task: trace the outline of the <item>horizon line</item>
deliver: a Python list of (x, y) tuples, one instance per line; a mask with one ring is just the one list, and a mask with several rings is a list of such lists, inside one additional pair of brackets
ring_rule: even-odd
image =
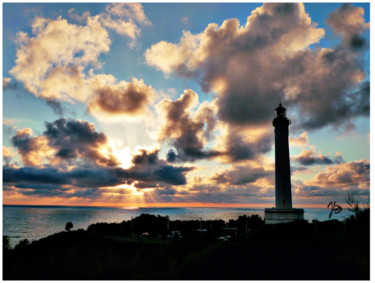
[[(166, 204), (167, 203), (151, 204), (143, 204), (141, 205), (137, 204), (115, 205), (106, 205), (92, 204), (94, 205), (76, 204), (78, 205), (72, 204), (65, 205), (57, 204), (15, 204), (3, 203), (3, 207), (6, 206), (12, 206), (35, 207), (66, 207), (89, 208), (108, 208), (127, 209), (132, 210), (130, 209), (154, 208), (251, 208), (258, 209), (271, 208), (273, 205), (261, 204), (212, 204), (192, 203), (188, 203), (184, 205), (172, 203)], [(305, 204), (304, 205), (300, 205), (296, 208), (327, 208), (326, 204)], [(346, 208), (346, 204), (341, 207)]]

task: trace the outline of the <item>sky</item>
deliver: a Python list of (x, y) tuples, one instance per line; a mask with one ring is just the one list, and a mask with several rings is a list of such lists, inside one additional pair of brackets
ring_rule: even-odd
[(275, 202), (274, 163), (274, 133), (272, 125), (274, 110), (281, 101), (292, 123), (289, 127), (289, 137), (293, 207), (325, 207), (331, 200), (343, 205), (349, 193), (361, 202), (368, 201), (370, 188), (369, 101), (369, 37), (369, 3), (287, 3), (143, 3), (3, 3), (3, 204), (117, 206), (121, 207), (172, 206), (202, 206), (273, 207)]

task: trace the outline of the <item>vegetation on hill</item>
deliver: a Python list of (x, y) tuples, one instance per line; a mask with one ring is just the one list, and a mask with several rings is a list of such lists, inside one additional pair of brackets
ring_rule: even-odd
[[(306, 221), (275, 225), (265, 225), (259, 216), (242, 216), (227, 223), (221, 220), (209, 221), (171, 221), (166, 217), (143, 214), (131, 220), (120, 223), (99, 223), (91, 225), (86, 229), (58, 233), (31, 243), (22, 240), (13, 250), (9, 245), (7, 238), (3, 236), (3, 275), (5, 280), (14, 279), (20, 280), (65, 279), (107, 280), (112, 279), (217, 279), (263, 279), (267, 280), (280, 279), (318, 280), (369, 279), (369, 233), (370, 209), (366, 208), (353, 212), (353, 216), (342, 222), (335, 220), (309, 223)], [(170, 237), (172, 231), (179, 230), (182, 237)]]

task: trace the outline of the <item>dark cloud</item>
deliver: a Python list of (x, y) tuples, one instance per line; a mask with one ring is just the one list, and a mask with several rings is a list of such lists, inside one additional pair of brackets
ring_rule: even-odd
[(173, 101), (166, 99), (162, 101), (158, 104), (159, 112), (161, 115), (164, 122), (160, 134), (160, 140), (167, 140), (174, 146), (178, 153), (176, 153), (172, 150), (168, 152), (167, 158), (169, 162), (182, 161), (193, 161), (197, 159), (201, 159), (214, 157), (220, 155), (218, 151), (206, 150), (204, 148), (205, 144), (209, 141), (212, 135), (212, 132), (216, 124), (216, 118), (213, 110), (208, 103), (203, 103), (194, 113), (192, 110), (198, 102), (198, 96), (193, 90), (187, 89), (177, 100)]
[(82, 197), (82, 189), (90, 189), (87, 194), (91, 191), (104, 187), (114, 187), (123, 184), (134, 184), (138, 188), (150, 188), (168, 185), (186, 185), (186, 173), (194, 169), (190, 167), (176, 167), (166, 164), (166, 162), (157, 158), (155, 162), (149, 163), (138, 163), (128, 169), (124, 169), (117, 167), (94, 167), (76, 168), (69, 171), (64, 171), (51, 167), (38, 168), (32, 167), (27, 167), (15, 168), (7, 166), (3, 167), (3, 181), (5, 185), (14, 187), (20, 189), (28, 189), (28, 194), (32, 194), (32, 190), (38, 190), (39, 195), (42, 188), (46, 191), (45, 195), (52, 194), (47, 190), (55, 190), (62, 191), (74, 188), (78, 188)]
[(355, 51), (360, 51), (364, 49), (366, 47), (367, 41), (365, 38), (358, 35), (353, 35), (350, 39), (349, 44), (351, 48)]
[(73, 191), (71, 187), (64, 187), (60, 185), (51, 184), (31, 183), (19, 183), (14, 186), (6, 185), (8, 191), (12, 192), (16, 191), (21, 194), (26, 196), (51, 197), (56, 197), (71, 198), (75, 197), (89, 199), (94, 199), (102, 196), (102, 192), (96, 187), (92, 188), (79, 188), (75, 187)]
[(139, 154), (133, 155), (132, 162), (133, 164), (138, 165), (154, 165), (157, 163), (158, 159), (158, 150), (156, 150), (149, 152), (147, 150), (143, 149), (138, 153)]
[[(297, 128), (308, 129), (318, 129), (328, 125), (338, 126), (347, 124), (352, 118), (362, 116), (368, 116), (369, 95), (366, 91), (366, 85), (370, 84), (366, 81), (359, 83), (365, 75), (362, 72), (362, 64), (359, 59), (346, 49), (339, 47), (331, 50), (305, 51), (291, 60), (285, 62), (284, 73), (286, 77), (292, 77), (288, 80), (293, 81), (293, 85), (298, 86), (295, 90), (294, 96), (288, 97), (285, 101), (286, 106), (296, 106), (298, 114), (298, 120), (293, 121)], [(300, 70), (295, 66), (299, 66)]]
[(33, 145), (32, 144), (30, 136), (31, 136), (32, 132), (30, 129), (24, 129), (22, 130), (18, 130), (16, 135), (11, 138), (13, 145), (17, 147), (21, 154), (22, 156), (22, 153), (26, 153), (32, 150)]
[(105, 157), (98, 149), (102, 146), (106, 146), (107, 142), (106, 136), (102, 133), (96, 132), (93, 124), (91, 124), (86, 121), (67, 119), (62, 118), (50, 123), (46, 122), (46, 130), (43, 134), (48, 140), (49, 145), (57, 150), (56, 156), (65, 160), (70, 160), (80, 158), (93, 162), (98, 165), (113, 166), (120, 164), (112, 153)]
[[(16, 189), (20, 193), (41, 195), (44, 189), (46, 195), (59, 195), (83, 197), (90, 194), (92, 198), (99, 193), (97, 189), (112, 187), (124, 184), (133, 185), (138, 188), (158, 188), (171, 185), (186, 185), (186, 174), (195, 168), (173, 166), (158, 157), (159, 150), (149, 151), (141, 148), (132, 158), (132, 166), (127, 169), (120, 168), (117, 160), (113, 155), (111, 149), (108, 145), (106, 136), (102, 133), (95, 131), (94, 125), (84, 121), (61, 118), (51, 123), (46, 123), (46, 129), (41, 136), (32, 137), (32, 129), (27, 129), (18, 130), (16, 135), (12, 139), (12, 143), (18, 150), (26, 167), (17, 168), (8, 164), (3, 167), (3, 181), (9, 190)], [(11, 155), (9, 148), (4, 148), (5, 156)], [(62, 166), (61, 161), (68, 161), (68, 166)], [(107, 153), (102, 153), (103, 146)], [(55, 193), (46, 191), (54, 189)]]
[(251, 141), (246, 141), (243, 136), (234, 130), (230, 130), (228, 134), (225, 137), (225, 148), (223, 152), (226, 158), (228, 158), (230, 162), (235, 162), (243, 160), (252, 160), (256, 159), (261, 155), (268, 152), (272, 149), (273, 139), (274, 139), (272, 131), (262, 135)]
[(339, 154), (332, 158), (328, 156), (325, 156), (321, 154), (316, 154), (314, 150), (303, 150), (299, 155), (292, 158), (295, 161), (304, 166), (319, 165), (325, 165), (340, 164), (345, 162), (341, 155), (342, 154)]
[(46, 101), (47, 105), (51, 107), (56, 115), (61, 116), (65, 115), (64, 114), (64, 110), (60, 102), (56, 100), (52, 99), (46, 99)]
[(170, 149), (167, 154), (167, 160), (168, 162), (173, 163), (175, 162), (177, 158), (177, 154), (171, 149)]
[(155, 182), (164, 184), (177, 185), (182, 185), (186, 184), (186, 179), (185, 174), (194, 169), (191, 167), (178, 167), (170, 165), (164, 160), (158, 158), (158, 150), (149, 151), (142, 149), (144, 150), (140, 150), (138, 154), (133, 155), (132, 161), (134, 165), (125, 172), (123, 176), (136, 180), (140, 180), (143, 182), (142, 186), (146, 186), (146, 184), (153, 185)]
[[(90, 124), (86, 121), (61, 118), (51, 123), (46, 122), (46, 130), (41, 136), (32, 137), (32, 130), (27, 128), (17, 131), (17, 134), (11, 138), (12, 143), (18, 150), (22, 158), (24, 165), (29, 166), (41, 166), (48, 162), (54, 163), (64, 161), (71, 163), (76, 163), (80, 160), (86, 163), (93, 163), (97, 165), (110, 166), (115, 166), (119, 164), (118, 160), (115, 158), (107, 144), (107, 137), (102, 133), (96, 132), (93, 124)], [(108, 154), (104, 155), (100, 150), (102, 148), (107, 148)]]
[(67, 175), (60, 172), (55, 168), (44, 168), (44, 169), (29, 167), (15, 168), (7, 167), (3, 167), (3, 183), (30, 183), (53, 184), (59, 184), (57, 185), (66, 184), (72, 184), (69, 178)]
[(99, 111), (109, 115), (137, 115), (144, 114), (147, 110), (147, 106), (152, 102), (154, 95), (154, 91), (152, 87), (144, 84), (143, 80), (138, 80), (134, 78), (132, 82), (127, 83), (123, 82), (111, 85), (107, 84), (94, 84), (94, 94), (90, 100), (88, 106), (89, 111), (92, 113)]
[(293, 174), (297, 172), (304, 171), (308, 170), (308, 168), (303, 166), (298, 167), (292, 166), (291, 167), (291, 174)]
[(76, 168), (70, 171), (61, 171), (52, 167), (39, 168), (29, 167), (15, 168), (7, 167), (3, 167), (3, 179), (4, 183), (18, 183), (22, 182), (47, 184), (72, 185), (79, 187), (99, 187), (116, 186), (125, 183), (126, 181), (157, 182), (162, 184), (181, 185), (187, 184), (185, 174), (193, 169), (190, 167), (176, 167), (165, 164), (165, 161), (158, 159), (157, 162), (149, 166), (142, 164), (136, 164), (128, 169), (100, 167)]
[(367, 43), (365, 38), (360, 36), (365, 29), (369, 28), (369, 24), (365, 22), (363, 17), (364, 13), (364, 9), (361, 7), (355, 7), (351, 4), (345, 3), (339, 8), (330, 14), (326, 22), (333, 28), (334, 32), (341, 35), (345, 44), (355, 51), (358, 51), (363, 49)]

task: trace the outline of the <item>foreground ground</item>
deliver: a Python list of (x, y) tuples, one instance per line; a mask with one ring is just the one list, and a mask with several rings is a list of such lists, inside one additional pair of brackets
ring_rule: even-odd
[[(3, 279), (15, 279), (19, 280), (32, 279), (144, 279), (253, 279), (268, 280), (277, 279), (302, 280), (333, 279), (337, 280), (350, 279), (369, 279), (369, 209), (353, 217), (345, 222), (333, 221), (309, 223), (305, 222), (265, 226), (260, 219), (244, 217), (226, 224), (222, 221), (217, 221), (212, 224), (202, 223), (209, 228), (207, 232), (199, 233), (192, 228), (197, 222), (172, 221), (168, 224), (182, 231), (182, 238), (169, 239), (164, 230), (159, 229), (166, 219), (162, 217), (143, 215), (137, 221), (118, 224), (94, 224), (86, 230), (82, 230), (58, 233), (30, 244), (26, 242), (20, 244), (13, 249), (9, 249), (6, 245), (3, 255)], [(217, 240), (223, 233), (222, 227), (229, 227), (237, 225), (239, 234), (228, 241)], [(150, 236), (146, 238), (139, 236), (142, 231), (150, 231)], [(243, 221), (247, 221), (250, 228), (246, 232), (243, 228)]]

